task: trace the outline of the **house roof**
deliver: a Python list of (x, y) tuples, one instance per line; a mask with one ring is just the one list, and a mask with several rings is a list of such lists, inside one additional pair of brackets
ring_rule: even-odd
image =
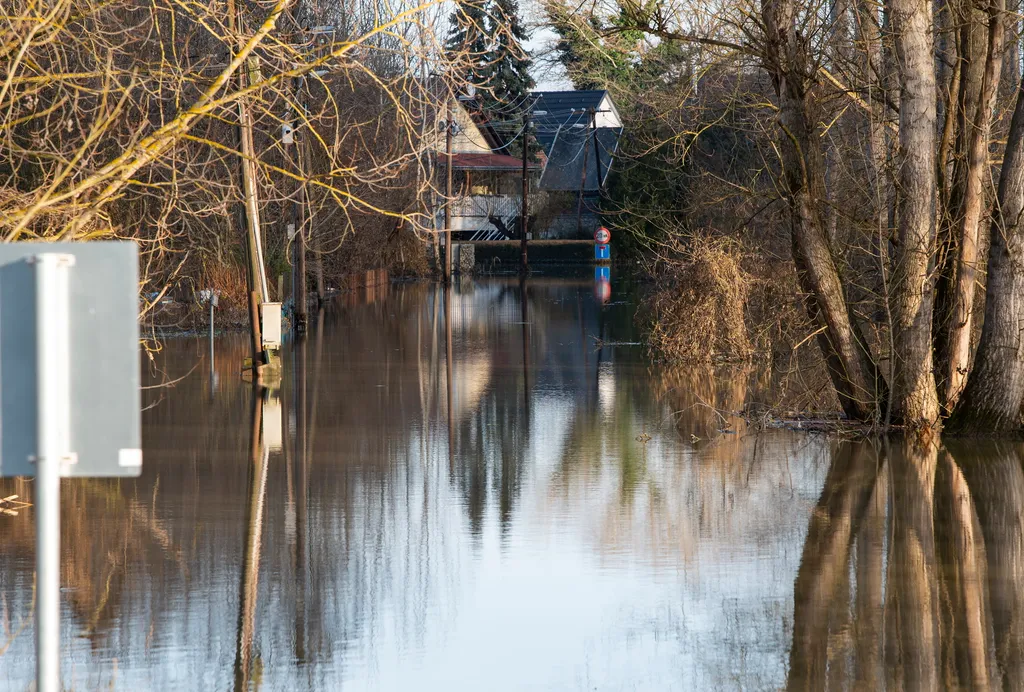
[(607, 92), (603, 90), (571, 90), (569, 91), (537, 91), (531, 92), (536, 99), (533, 110), (547, 111), (549, 115), (567, 114), (574, 110), (586, 110), (592, 108), (598, 108)]
[[(522, 159), (506, 155), (489, 153), (467, 153), (453, 153), (452, 158), (452, 170), (477, 170), (500, 171), (522, 170)], [(541, 165), (531, 162), (527, 165), (529, 169), (538, 169)], [(445, 163), (446, 156), (443, 152), (438, 155), (440, 163)]]
[(622, 130), (619, 117), (605, 90), (534, 91), (533, 119), (535, 123), (535, 135), (548, 159), (540, 183), (541, 189), (566, 191), (571, 190), (597, 191), (607, 178)]
[(569, 191), (577, 191), (581, 189), (588, 191), (598, 190), (607, 178), (617, 147), (619, 130), (610, 128), (586, 129), (570, 129), (560, 130), (549, 150), (548, 161), (541, 178), (540, 188), (546, 190)]
[(589, 126), (591, 122), (590, 108), (597, 109), (606, 93), (602, 90), (586, 90), (582, 91), (565, 91), (533, 92), (536, 97), (533, 107), (533, 117), (535, 124), (535, 137), (546, 153), (550, 154), (558, 133), (568, 128), (584, 128)]

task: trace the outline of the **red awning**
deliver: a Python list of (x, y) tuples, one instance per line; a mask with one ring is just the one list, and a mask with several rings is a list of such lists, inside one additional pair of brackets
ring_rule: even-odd
[[(456, 170), (518, 171), (522, 169), (522, 160), (512, 156), (490, 153), (452, 153), (452, 168)], [(540, 165), (534, 162), (528, 162), (528, 169), (538, 169)], [(444, 165), (447, 156), (443, 153), (438, 154), (439, 160)]]

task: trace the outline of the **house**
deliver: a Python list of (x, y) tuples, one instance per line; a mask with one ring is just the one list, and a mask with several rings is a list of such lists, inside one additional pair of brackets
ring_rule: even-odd
[[(533, 237), (589, 237), (599, 225), (598, 212), (601, 192), (606, 184), (623, 128), (621, 117), (606, 91), (535, 91), (531, 115), (533, 130), (542, 151), (527, 167), (530, 189), (540, 193), (531, 204), (531, 218), (546, 201), (544, 193), (563, 193), (549, 200), (561, 206), (544, 214), (544, 228), (531, 228)], [(519, 237), (523, 171), (521, 158), (506, 155), (508, 133), (501, 135), (474, 106), (473, 100), (453, 99), (449, 104), (454, 124), (452, 143), (453, 199), (450, 208), (452, 230), (457, 240), (515, 239)], [(438, 135), (432, 147), (437, 153), (437, 189), (444, 191), (447, 156), (444, 134)], [(443, 228), (445, 209), (441, 199), (436, 211), (437, 229)]]
[[(450, 209), (452, 230), (457, 240), (473, 240), (519, 238), (519, 234), (523, 165), (521, 159), (499, 152), (506, 144), (480, 114), (472, 109), (472, 102), (452, 101), (451, 110), (454, 122), (452, 141), (453, 200)], [(435, 146), (438, 158), (439, 189), (443, 190), (446, 161), (445, 142), (442, 136)], [(537, 188), (542, 166), (540, 162), (532, 162), (526, 167), (532, 190)], [(443, 202), (438, 210), (437, 228), (443, 228), (444, 211)]]
[(576, 204), (554, 215), (545, 231), (546, 237), (573, 237), (579, 234), (589, 237), (600, 224), (598, 216), (600, 197), (608, 178), (623, 129), (621, 116), (606, 90), (578, 90), (574, 91), (535, 91), (532, 114), (536, 136), (547, 158), (538, 188), (543, 192), (576, 193)]

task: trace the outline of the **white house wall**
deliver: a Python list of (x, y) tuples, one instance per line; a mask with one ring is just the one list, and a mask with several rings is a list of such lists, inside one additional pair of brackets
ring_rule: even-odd
[(617, 110), (609, 97), (606, 93), (599, 106), (598, 112), (595, 115), (596, 128), (622, 128), (622, 122)]

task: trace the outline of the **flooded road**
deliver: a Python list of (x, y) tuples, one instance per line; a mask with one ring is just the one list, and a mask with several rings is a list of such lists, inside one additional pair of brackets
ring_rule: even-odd
[[(206, 338), (167, 340), (145, 368), (151, 388), (145, 392), (143, 476), (136, 481), (76, 480), (63, 482), (63, 641), (65, 686), (72, 689), (451, 690), (625, 690), (907, 688), (1023, 684), (1024, 483), (1017, 445), (993, 443), (925, 450), (777, 430), (755, 433), (730, 414), (766, 386), (750, 373), (690, 369), (665, 373), (645, 362), (621, 287), (606, 307), (595, 302), (592, 281), (537, 277), (522, 287), (516, 279), (480, 279), (457, 286), (449, 299), (431, 283), (399, 285), (343, 296), (313, 322), (310, 337), (285, 349), (282, 384), (258, 395), (237, 376), (247, 345), (239, 334), (217, 338), (212, 362)], [(0, 689), (24, 690), (33, 684), (33, 529), (31, 509), (0, 517)], [(31, 483), (7, 480), (2, 494), (31, 495)]]

